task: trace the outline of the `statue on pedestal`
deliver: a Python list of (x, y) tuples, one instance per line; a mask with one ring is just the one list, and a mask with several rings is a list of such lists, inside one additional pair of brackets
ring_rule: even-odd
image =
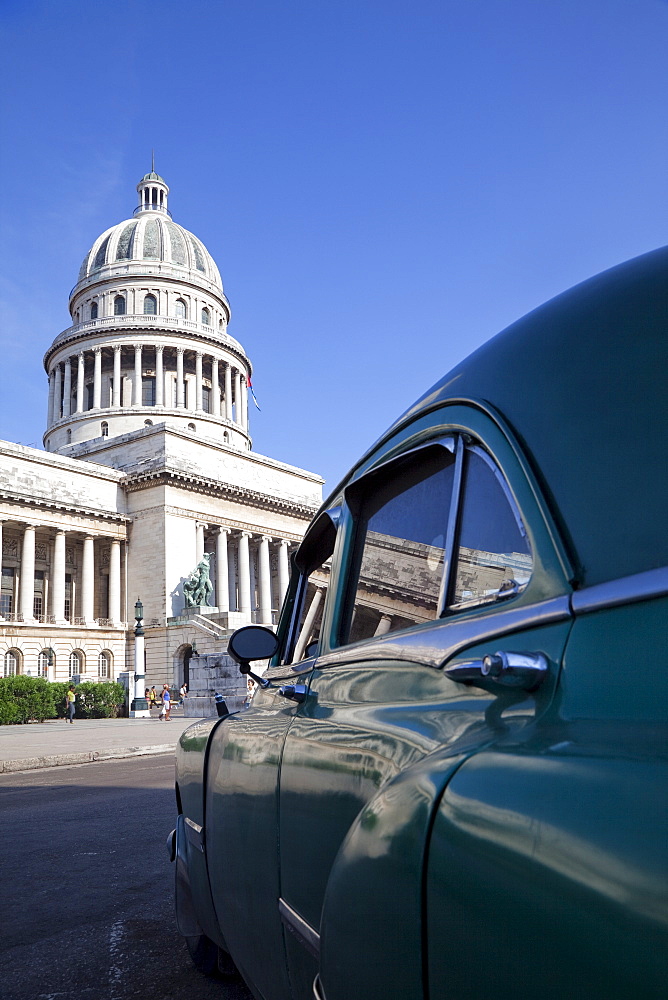
[(211, 606), (209, 598), (213, 591), (213, 585), (210, 579), (210, 553), (205, 552), (202, 559), (183, 584), (183, 590), (186, 608), (202, 606)]

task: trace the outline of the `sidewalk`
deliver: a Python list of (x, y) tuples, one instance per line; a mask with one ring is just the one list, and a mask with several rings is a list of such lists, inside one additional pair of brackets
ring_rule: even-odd
[(197, 720), (183, 717), (182, 710), (176, 714), (173, 708), (172, 718), (167, 722), (159, 720), (157, 710), (150, 719), (114, 719), (76, 720), (72, 726), (62, 719), (24, 725), (0, 725), (0, 773), (23, 771), (62, 765), (86, 763), (126, 757), (161, 754), (174, 754), (176, 742), (183, 731)]

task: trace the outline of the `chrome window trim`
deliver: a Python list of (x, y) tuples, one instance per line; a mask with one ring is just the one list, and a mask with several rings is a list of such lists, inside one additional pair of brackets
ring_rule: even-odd
[(319, 958), (320, 948), (320, 934), (309, 924), (291, 907), (287, 904), (283, 898), (279, 897), (278, 903), (281, 920), (285, 926), (314, 957)]
[(411, 628), (339, 647), (319, 656), (316, 663), (317, 669), (379, 660), (413, 662), (440, 669), (452, 656), (474, 643), (494, 639), (519, 630), (567, 620), (572, 617), (569, 595), (565, 595), (519, 607), (486, 606), (474, 608), (475, 616), (465, 613), (447, 618), (436, 619)]
[(570, 601), (575, 614), (586, 613), (662, 596), (668, 595), (668, 566), (650, 570), (598, 584), (573, 593)]

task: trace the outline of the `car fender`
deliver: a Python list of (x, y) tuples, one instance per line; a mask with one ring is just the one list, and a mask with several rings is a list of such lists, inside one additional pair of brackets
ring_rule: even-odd
[(319, 991), (328, 1000), (367, 1000), (371, 996), (399, 997), (403, 1000), (423, 1000), (423, 874), (430, 831), (438, 803), (449, 780), (470, 754), (448, 755), (444, 752), (442, 756), (430, 755), (386, 784), (365, 806), (355, 820), (338, 853), (331, 871), (324, 900), (321, 923)]

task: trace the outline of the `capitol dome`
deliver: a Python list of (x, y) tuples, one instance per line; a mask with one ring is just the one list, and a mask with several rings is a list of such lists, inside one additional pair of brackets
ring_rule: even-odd
[(43, 361), (49, 377), (49, 410), (44, 442), (47, 450), (73, 455), (98, 447), (101, 439), (114, 439), (162, 423), (169, 427), (220, 439), (223, 444), (249, 451), (247, 396), (252, 366), (241, 345), (227, 331), (231, 313), (218, 268), (201, 240), (173, 221), (168, 208), (169, 186), (153, 169), (137, 185), (139, 200), (132, 217), (114, 225), (99, 236), (85, 256), (68, 302), (73, 324), (56, 336)]
[(153, 171), (144, 176), (137, 186), (140, 200), (132, 219), (127, 219), (106, 230), (95, 242), (84, 258), (79, 272), (77, 285), (88, 278), (98, 275), (103, 269), (121, 267), (129, 263), (142, 262), (149, 264), (160, 262), (200, 274), (222, 289), (222, 283), (218, 267), (202, 242), (190, 232), (172, 221), (167, 206), (169, 189), (165, 181)]

